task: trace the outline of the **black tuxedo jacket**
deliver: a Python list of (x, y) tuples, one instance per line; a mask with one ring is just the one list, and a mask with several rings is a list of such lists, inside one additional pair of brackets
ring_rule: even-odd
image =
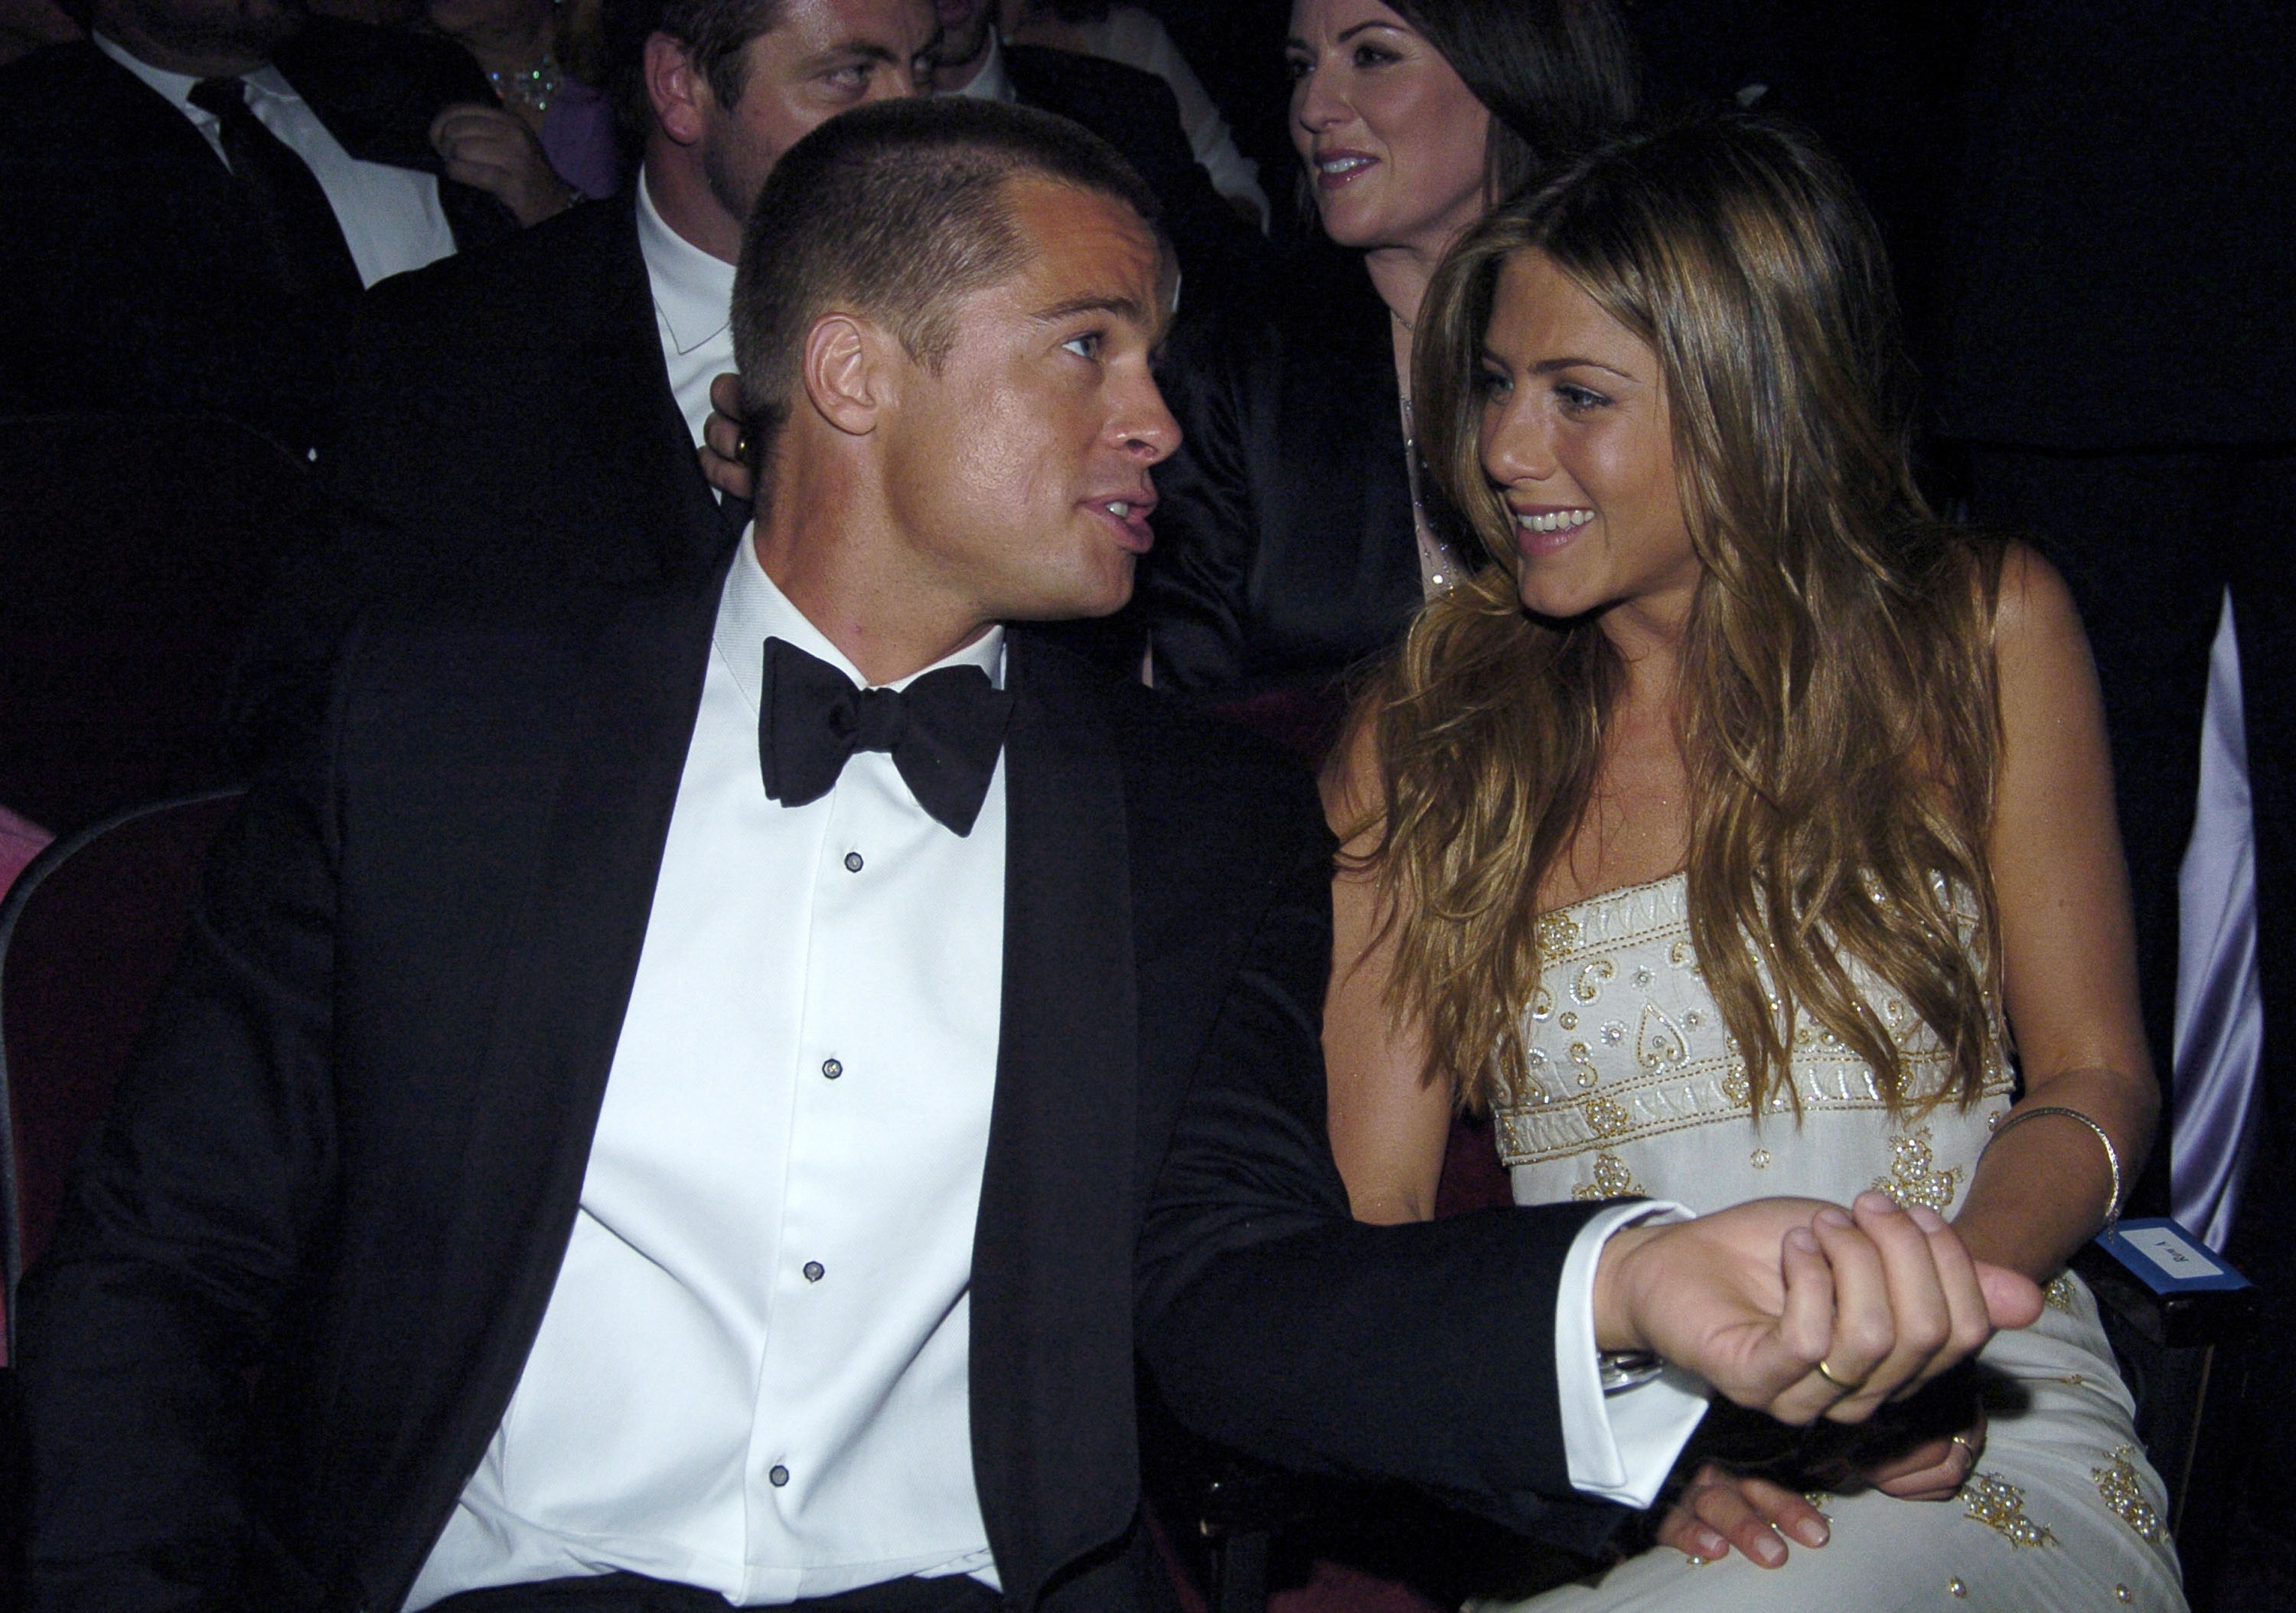
[(1423, 597), (1387, 313), (1356, 254), (1320, 245), (1303, 250), (1287, 267), (1288, 300), (1268, 317), (1246, 311), (1212, 319), (1185, 310), (1158, 377), (1185, 436), (1175, 456), (1156, 469), (1155, 540), (1130, 615), (1152, 635), (1159, 686), (1218, 697), (1240, 697), (1324, 685), (1397, 640)]
[[(211, 147), (184, 116), (89, 42), (40, 51), (0, 70), (0, 413), (53, 411), (212, 412), (243, 420), (299, 453), (319, 440), (332, 363), (348, 320), (340, 306), (291, 305), (274, 281), (257, 226)], [(443, 104), (495, 98), (468, 54), (447, 42), (319, 19), (275, 56), (275, 64), (354, 158), (440, 173), (426, 129)], [(467, 250), (512, 233), (512, 219), (490, 196), (441, 178), (440, 198), (459, 246)]]
[(1193, 153), (1173, 92), (1160, 78), (1124, 63), (1051, 47), (999, 45), (1017, 103), (1068, 118), (1101, 136), (1131, 161), (1164, 206), (1163, 227), (1173, 243), (1183, 276), (1182, 300), (1190, 309), (1258, 307), (1269, 297), (1272, 263), (1266, 238), (1222, 198)]
[[(561, 589), (521, 609), (438, 607), (363, 626), (345, 650), (323, 733), (255, 790), (214, 856), (184, 960), (25, 1296), (20, 1365), (35, 1474), (36, 1609), (397, 1608), (500, 1419), (545, 1308), (571, 1224), (710, 650), (722, 567), (654, 588)], [(1317, 1023), (1329, 951), (1329, 842), (1308, 778), (1271, 753), (1017, 629), (1012, 641), (1004, 1023), (972, 1285), (972, 1414), (977, 1485), (1005, 1592), (1020, 1607), (1124, 1613), (1150, 1605), (1153, 1570), (1136, 1525), (1136, 1347), (1185, 1420), (1273, 1460), (1330, 1471), (1397, 1474), (1584, 1547), (1611, 1514), (1568, 1498), (1552, 1362), (1554, 1285), (1585, 1206), (1501, 1212), (1400, 1229), (1355, 1225), (1324, 1141)]]
[(634, 185), (627, 194), (571, 210), (484, 252), (458, 256), (377, 284), (366, 296), (346, 346), (333, 432), (317, 462), (330, 521), (319, 541), (292, 562), (242, 653), (231, 713), (234, 749), (246, 759), (268, 755), (316, 725), (325, 694), (327, 658), (358, 611), (379, 597), (516, 593), (542, 585), (654, 583), (705, 573), (748, 516), (747, 504), (721, 505), (701, 475), (664, 365), (649, 281), (636, 235)]

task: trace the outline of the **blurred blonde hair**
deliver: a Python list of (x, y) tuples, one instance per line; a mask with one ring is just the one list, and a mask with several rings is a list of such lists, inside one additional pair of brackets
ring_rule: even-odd
[[(1896, 1108), (1906, 1103), (1898, 1045), (1844, 967), (1854, 957), (1888, 982), (1937, 1035), (1952, 1060), (1947, 1094), (1973, 1099), (1994, 1044), (1996, 900), (1985, 854), (2000, 744), (1992, 634), (2000, 545), (1934, 521), (1912, 477), (1910, 407), (1888, 274), (1872, 225), (1844, 177), (1808, 141), (1759, 120), (1733, 117), (1622, 138), (1486, 218), (1438, 271), (1418, 330), (1414, 390), (1439, 520), (1472, 535), (1497, 563), (1426, 608), (1357, 707), (1384, 769), (1380, 798), (1361, 826), (1398, 946), (1390, 1010), (1424, 1028), (1431, 1068), (1468, 1108), (1486, 1107), (1522, 1067), (1522, 1018), (1539, 976), (1537, 890), (1571, 843), (1589, 802), (1623, 668), (1595, 617), (1556, 622), (1527, 615), (1516, 594), (1514, 525), (1480, 465), (1483, 345), (1501, 266), (1517, 252), (1541, 251), (1659, 357), (1682, 503), (1701, 569), (1681, 654), (1679, 729), (1689, 792), (1688, 890), (1692, 939), (1759, 1106), (1783, 1085), (1798, 1014), (1830, 1030), (1874, 1068)], [(1978, 959), (1951, 910), (1955, 890), (1976, 904)]]

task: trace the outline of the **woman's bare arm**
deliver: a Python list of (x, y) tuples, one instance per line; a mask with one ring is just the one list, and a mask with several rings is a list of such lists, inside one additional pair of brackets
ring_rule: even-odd
[[(2000, 911), (2007, 1011), (2022, 1065), (2027, 1092), (2018, 1109), (2073, 1108), (2104, 1128), (2119, 1151), (2124, 1195), (2149, 1149), (2160, 1101), (2139, 1016), (2132, 918), (2114, 810), (2109, 752), (2096, 676), (2077, 613), (2061, 577), (2032, 551), (2013, 547), (2005, 566), (1996, 635), (2005, 746), (1989, 852)], [(2076, 1120), (2051, 1115), (2019, 1125), (1987, 1150), (1956, 1223), (1973, 1255), (2046, 1280), (2102, 1226), (2112, 1189), (2112, 1171), (2096, 1134)]]
[(1449, 1082), (1427, 1081), (1425, 1044), (1415, 1025), (1397, 1025), (1386, 1000), (1396, 941), (1381, 903), (1374, 872), (1352, 867), (1349, 860), (1377, 844), (1376, 828), (1354, 834), (1382, 793), (1376, 746), (1366, 726), (1362, 725), (1326, 769), (1323, 787), (1327, 819), (1344, 844), (1332, 889), (1334, 928), (1333, 965), (1323, 1022), (1331, 1142), (1357, 1221), (1387, 1224), (1432, 1218), (1453, 1108)]

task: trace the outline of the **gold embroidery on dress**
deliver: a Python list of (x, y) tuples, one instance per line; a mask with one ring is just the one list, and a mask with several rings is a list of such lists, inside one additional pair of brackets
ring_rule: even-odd
[(1602, 985), (1615, 976), (1616, 966), (1608, 959), (1597, 959), (1581, 968), (1572, 988), (1572, 995), (1581, 1003), (1593, 1003), (1600, 998)]
[(1585, 1100), (1584, 1107), (1588, 1127), (1596, 1136), (1613, 1137), (1632, 1130), (1632, 1117), (1623, 1106), (1608, 1098), (1595, 1095)]
[(1688, 1060), (1687, 1043), (1654, 1003), (1644, 1002), (1636, 1036), (1636, 1058), (1641, 1068), (1655, 1072), (1667, 1064), (1681, 1065)]
[(1549, 912), (1538, 920), (1538, 949), (1550, 957), (1576, 945), (1579, 937), (1579, 925), (1566, 911)]
[(2138, 1473), (2130, 1460), (2134, 1449), (2123, 1444), (2112, 1452), (2103, 1467), (2092, 1469), (2092, 1477), (2106, 1507), (2147, 1543), (2160, 1546), (2168, 1537), (2159, 1511), (2144, 1495)]
[(2023, 1515), (2023, 1490), (1996, 1474), (1976, 1473), (1963, 1486), (1967, 1517), (1997, 1531), (2016, 1550), (2055, 1543), (2052, 1532)]
[(1960, 1166), (1942, 1171), (1934, 1170), (1930, 1130), (1926, 1127), (1912, 1134), (1891, 1140), (1895, 1159), (1890, 1173), (1872, 1182), (1873, 1189), (1884, 1193), (1904, 1208), (1923, 1205), (1943, 1215), (1948, 1210), (1957, 1189)]
[(2071, 1283), (2069, 1272), (2062, 1272), (2045, 1288), (2044, 1298), (2047, 1305), (2061, 1312), (2070, 1313), (2073, 1309)]
[(1635, 1182), (1630, 1169), (1613, 1155), (1606, 1152), (1596, 1155), (1594, 1164), (1594, 1181), (1573, 1187), (1572, 1197), (1583, 1201), (1600, 1200), (1641, 1194), (1642, 1190)]

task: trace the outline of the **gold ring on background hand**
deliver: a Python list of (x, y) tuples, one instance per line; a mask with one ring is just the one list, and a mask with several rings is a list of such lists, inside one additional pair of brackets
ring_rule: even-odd
[(1949, 1444), (1967, 1452), (1972, 1470), (1980, 1457), (1980, 1453), (1978, 1445), (1964, 1434), (1956, 1433), (1949, 1436)]
[(735, 461), (747, 465), (750, 457), (750, 443), (745, 429), (737, 433), (734, 453)]
[(1862, 1379), (1854, 1382), (1845, 1379), (1835, 1373), (1822, 1359), (1816, 1366), (1816, 1370), (1819, 1376), (1840, 1391), (1845, 1396), (1856, 1395), (1866, 1387), (1866, 1380)]

